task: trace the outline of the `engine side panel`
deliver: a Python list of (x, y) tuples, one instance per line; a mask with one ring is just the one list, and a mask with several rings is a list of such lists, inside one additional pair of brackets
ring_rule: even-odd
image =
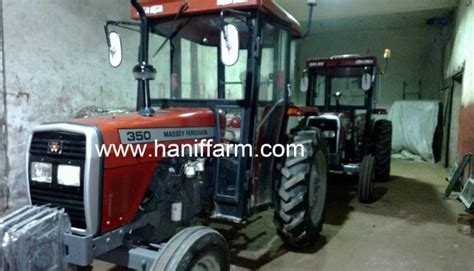
[(102, 232), (106, 232), (127, 224), (131, 222), (135, 217), (136, 213), (155, 170), (157, 163), (144, 163), (140, 164), (115, 168), (104, 171), (104, 178), (102, 198), (102, 216), (100, 228)]

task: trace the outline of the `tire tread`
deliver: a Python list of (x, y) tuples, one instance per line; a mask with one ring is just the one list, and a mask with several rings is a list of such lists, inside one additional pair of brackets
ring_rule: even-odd
[(308, 188), (310, 175), (314, 157), (313, 156), (319, 146), (320, 148), (323, 141), (319, 142), (319, 131), (310, 128), (306, 130), (296, 130), (290, 138), (291, 144), (302, 144), (305, 148), (303, 155), (296, 153), (289, 153), (287, 158), (280, 170), (281, 174), (279, 184), (276, 189), (275, 224), (276, 224), (278, 233), (285, 243), (293, 246), (300, 247), (307, 245), (315, 240), (322, 229), (322, 221), (316, 227), (308, 224), (307, 212)]

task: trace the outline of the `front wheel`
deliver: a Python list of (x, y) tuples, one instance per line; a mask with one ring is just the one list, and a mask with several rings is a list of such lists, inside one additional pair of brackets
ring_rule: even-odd
[(290, 144), (297, 146), (302, 146), (304, 149), (303, 153), (299, 152), (289, 154), (281, 169), (281, 176), (276, 187), (275, 208), (274, 221), (279, 235), (286, 244), (297, 247), (301, 247), (309, 245), (315, 241), (321, 232), (324, 219), (326, 200), (328, 168), (327, 155), (327, 146), (324, 141), (320, 136), (320, 131), (309, 128), (304, 130), (296, 131), (290, 137)]
[(391, 151), (392, 137), (392, 125), (391, 121), (385, 120), (379, 120), (375, 122), (373, 139), (374, 143), (375, 174), (375, 180), (380, 181), (388, 181), (390, 178)]
[(373, 199), (374, 190), (375, 168), (375, 160), (373, 155), (368, 155), (364, 157), (362, 162), (359, 174), (359, 201), (362, 203), (371, 203)]
[(197, 226), (184, 229), (175, 235), (164, 247), (160, 252), (158, 257), (151, 268), (152, 271), (205, 271), (228, 271), (230, 268), (230, 261), (229, 250), (225, 240), (221, 234), (210, 228), (202, 226)]

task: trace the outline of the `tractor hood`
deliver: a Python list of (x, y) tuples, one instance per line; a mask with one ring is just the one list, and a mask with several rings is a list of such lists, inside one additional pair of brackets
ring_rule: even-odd
[[(104, 145), (115, 144), (132, 144), (151, 143), (157, 140), (160, 142), (169, 142), (213, 137), (215, 133), (215, 115), (209, 108), (169, 108), (157, 110), (153, 117), (145, 117), (136, 112), (118, 115), (93, 117), (73, 120), (74, 124), (84, 125), (97, 127), (100, 130)], [(143, 139), (140, 135), (134, 137), (134, 135), (129, 136), (129, 132), (147, 133)]]
[(214, 114), (209, 108), (169, 108), (157, 110), (153, 117), (145, 117), (136, 112), (114, 115), (101, 116), (76, 119), (71, 122), (84, 125), (91, 125), (96, 126), (104, 132), (109, 129), (124, 128), (149, 128), (154, 127), (158, 128), (163, 127), (189, 127), (210, 126), (214, 126)]

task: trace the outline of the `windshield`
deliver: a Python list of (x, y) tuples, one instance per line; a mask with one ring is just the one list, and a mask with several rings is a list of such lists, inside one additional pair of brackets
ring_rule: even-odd
[(339, 101), (339, 106), (353, 106), (358, 107), (365, 106), (367, 92), (362, 89), (362, 72), (355, 69), (343, 68), (339, 68), (328, 71), (319, 71), (315, 73), (316, 78), (313, 82), (313, 88), (315, 91), (315, 106), (326, 106), (326, 104), (331, 107), (336, 107)]
[[(151, 82), (151, 99), (229, 99), (238, 100), (244, 98), (244, 83), (247, 67), (247, 51), (250, 34), (249, 28), (246, 23), (238, 19), (226, 18), (226, 22), (234, 24), (239, 31), (240, 45), (240, 55), (239, 60), (234, 66), (226, 67), (220, 63), (219, 51), (221, 19), (219, 15), (190, 17), (164, 22), (159, 22), (151, 25), (151, 30), (155, 35), (150, 35), (150, 63), (157, 68), (156, 79)], [(172, 38), (164, 44), (167, 36)], [(163, 47), (155, 54), (162, 45)], [(218, 95), (219, 91), (223, 94)]]

